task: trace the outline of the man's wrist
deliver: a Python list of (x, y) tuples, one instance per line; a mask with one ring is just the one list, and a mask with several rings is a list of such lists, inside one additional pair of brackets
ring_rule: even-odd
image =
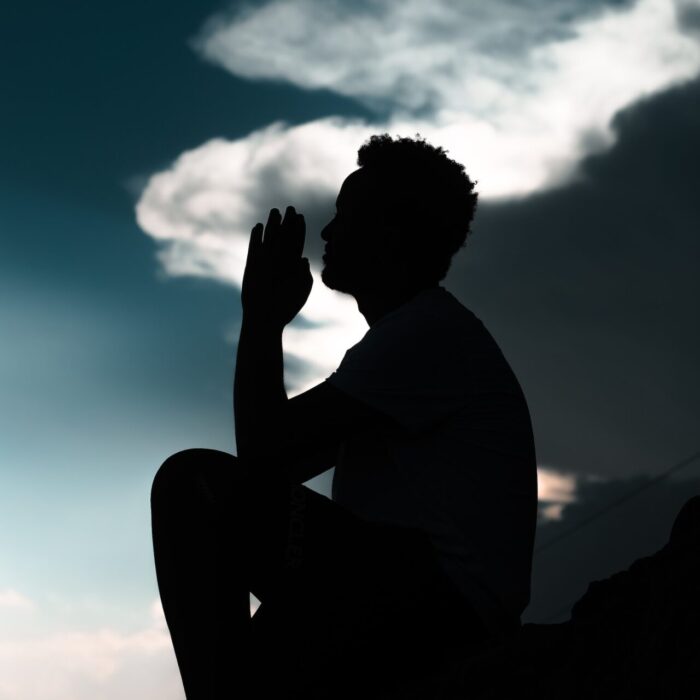
[(278, 321), (272, 320), (267, 317), (259, 316), (248, 313), (244, 313), (242, 317), (241, 329), (245, 328), (256, 332), (260, 332), (270, 334), (282, 333), (284, 328), (284, 324)]

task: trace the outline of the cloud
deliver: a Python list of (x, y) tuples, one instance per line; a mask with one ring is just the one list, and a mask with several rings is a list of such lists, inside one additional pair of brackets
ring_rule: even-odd
[[(78, 626), (84, 625), (80, 618), (84, 605), (51, 595), (41, 606), (29, 601), (25, 595), (11, 589), (0, 594), (0, 610), (6, 606), (39, 610), (42, 614), (25, 618), (22, 625), (4, 625), (0, 633), (0, 698), (10, 700), (93, 700), (98, 697), (102, 700), (151, 700), (155, 698), (185, 698), (179, 672), (160, 599), (153, 600), (144, 616), (144, 622), (131, 631), (118, 628), (123, 622), (84, 629), (71, 629), (69, 625)], [(73, 611), (72, 620), (59, 613), (64, 606)], [(259, 602), (251, 596), (251, 615), (257, 610)], [(58, 611), (62, 629), (55, 629), (54, 623)], [(90, 606), (98, 605), (98, 601), (86, 601)], [(100, 606), (103, 612), (107, 611), (103, 601)]]
[(159, 602), (152, 603), (149, 613), (150, 621), (144, 628), (131, 632), (125, 632), (109, 627), (85, 631), (62, 631), (46, 633), (39, 626), (39, 619), (19, 632), (15, 628), (10, 636), (0, 637), (0, 697), (15, 700), (29, 700), (35, 698), (46, 700), (94, 700), (97, 696), (103, 700), (119, 700), (126, 698), (149, 700), (155, 697), (183, 697), (182, 687), (170, 639)]
[(577, 480), (576, 475), (545, 467), (538, 467), (538, 500), (540, 517), (546, 520), (557, 520), (561, 519), (564, 507), (575, 500), (575, 494), (577, 486)]
[(9, 587), (8, 589), (0, 590), (0, 609), (9, 610), (7, 609), (26, 611), (30, 611), (35, 609), (35, 605), (33, 601), (26, 596)]
[(305, 89), (322, 88), (353, 97), (376, 110), (378, 118), (372, 123), (336, 116), (291, 126), (280, 120), (237, 140), (214, 139), (180, 155), (170, 167), (148, 178), (135, 209), (139, 226), (159, 243), (158, 259), (167, 276), (196, 275), (240, 287), (250, 231), (255, 222), (265, 219), (270, 208), (293, 203), (307, 218), (307, 254), (311, 259), (316, 284), (298, 322), (313, 326), (309, 331), (294, 323), (285, 329), (285, 350), (296, 366), (290, 374), (292, 392), (305, 391), (338, 365), (344, 350), (359, 340), (367, 327), (350, 298), (328, 290), (319, 280), (320, 229), (331, 216), (333, 202), (344, 177), (355, 168), (356, 149), (372, 133), (420, 134), (449, 151), (478, 181), (483, 202), (523, 196), (577, 179), (580, 158), (611, 147), (616, 137), (611, 118), (624, 105), (693, 76), (700, 66), (700, 45), (689, 33), (680, 31), (675, 5), (665, 0), (641, 0), (612, 7), (586, 3), (551, 2), (524, 9), (521, 3), (371, 2), (349, 5), (306, 0), (274, 2), (211, 18), (192, 42), (203, 57), (242, 77), (289, 82)]
[[(676, 8), (671, 0), (642, 0), (634, 5), (610, 6), (566, 0), (526, 4), (500, 0), (492, 3), (409, 0), (400, 4), (386, 0), (347, 5), (316, 0), (280, 0), (252, 10), (212, 17), (192, 43), (203, 57), (236, 75), (255, 80), (280, 80), (305, 89), (326, 89), (355, 99), (389, 118), (374, 127), (408, 135), (417, 131), (449, 149), (451, 156), (475, 172), (484, 196), (524, 195), (568, 177), (582, 154), (611, 145), (610, 119), (615, 112), (641, 96), (693, 77), (700, 67), (700, 46), (679, 30)], [(319, 133), (315, 149), (324, 150), (335, 141), (347, 142), (340, 134)]]
[(691, 34), (700, 35), (700, 3), (696, 0), (676, 0), (676, 8), (679, 24), (682, 30)]

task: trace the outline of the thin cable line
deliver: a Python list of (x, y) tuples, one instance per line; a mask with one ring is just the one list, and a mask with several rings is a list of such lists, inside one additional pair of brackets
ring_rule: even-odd
[[(656, 477), (640, 487), (631, 491), (605, 506), (567, 530), (561, 533), (548, 542), (536, 549), (534, 553), (538, 553), (577, 531), (594, 520), (601, 515), (618, 506), (644, 490), (659, 483), (673, 472), (681, 469), (700, 457), (700, 450), (681, 461), (673, 465)], [(545, 624), (565, 613), (570, 611), (579, 598), (570, 602), (565, 606), (552, 613), (542, 620), (541, 624)]]
[(539, 546), (535, 549), (534, 554), (538, 554), (558, 542), (576, 532), (602, 515), (617, 507), (646, 489), (656, 485), (672, 473), (686, 466), (700, 456), (700, 451), (698, 451), (688, 457), (673, 465), (660, 474), (636, 489), (629, 492), (618, 498), (592, 514), (586, 517), (571, 527), (555, 536), (547, 542)]

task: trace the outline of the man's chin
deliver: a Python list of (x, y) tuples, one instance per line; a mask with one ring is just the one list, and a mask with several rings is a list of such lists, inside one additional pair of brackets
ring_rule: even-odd
[(332, 290), (344, 293), (350, 294), (352, 293), (349, 287), (342, 279), (338, 279), (326, 265), (321, 271), (321, 280), (326, 287)]

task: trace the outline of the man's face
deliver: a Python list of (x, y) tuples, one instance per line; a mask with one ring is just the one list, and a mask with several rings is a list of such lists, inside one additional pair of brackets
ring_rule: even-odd
[(374, 176), (364, 169), (359, 169), (350, 174), (342, 185), (336, 201), (336, 215), (323, 229), (321, 236), (326, 243), (326, 252), (321, 277), (324, 284), (331, 289), (350, 294), (363, 289), (375, 289), (387, 280), (387, 243), (386, 228), (375, 198), (379, 185)]

